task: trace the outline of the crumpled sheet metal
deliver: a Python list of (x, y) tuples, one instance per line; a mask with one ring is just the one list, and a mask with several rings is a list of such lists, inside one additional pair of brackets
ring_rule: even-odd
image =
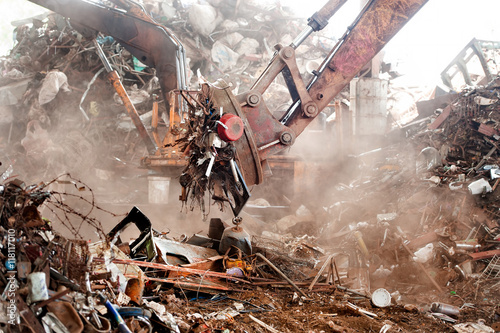
[(112, 281), (119, 281), (121, 291), (125, 291), (126, 284), (129, 278), (135, 277), (141, 279), (145, 273), (137, 266), (133, 264), (118, 264), (111, 261), (114, 259), (128, 259), (130, 258), (117, 247), (112, 244), (111, 248), (103, 241), (89, 244), (89, 251), (91, 258), (103, 258), (104, 262), (92, 265), (92, 274), (102, 274), (110, 271), (112, 274)]
[(171, 264), (183, 264), (188, 263), (190, 264), (199, 262), (209, 258), (218, 256), (218, 252), (212, 249), (196, 246), (162, 238), (153, 238), (159, 255), (162, 259), (164, 263)]

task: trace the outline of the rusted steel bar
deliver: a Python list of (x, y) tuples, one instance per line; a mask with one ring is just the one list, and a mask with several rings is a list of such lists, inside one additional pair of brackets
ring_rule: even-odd
[(151, 119), (152, 132), (153, 138), (155, 142), (157, 147), (161, 147), (162, 145), (158, 132), (159, 115), (158, 108), (158, 102), (156, 98), (154, 99), (152, 110), (152, 121)]
[[(289, 283), (285, 281), (267, 281), (263, 282), (253, 282), (252, 285), (255, 286), (277, 285), (288, 285)], [(313, 286), (316, 287), (327, 287), (332, 285), (328, 283), (327, 283), (317, 283)], [(306, 282), (293, 282), (298, 286), (309, 286), (310, 283)]]
[(152, 152), (156, 151), (156, 146), (146, 129), (141, 119), (129, 97), (124, 87), (121, 82), (119, 77), (116, 71), (108, 72), (108, 80), (110, 81), (124, 104), (126, 110), (131, 119), (138, 131), (140, 136), (147, 148), (148, 152), (152, 153)]
[[(162, 270), (188, 274), (197, 274), (201, 275), (210, 276), (241, 282), (247, 284), (251, 284), (249, 281), (229, 275), (225, 273), (217, 272), (213, 272), (183, 267), (157, 263), (146, 262), (129, 259), (114, 259), (110, 262), (117, 264), (131, 265), (135, 265), (141, 267), (145, 267), (158, 269)], [(93, 262), (102, 264), (106, 262), (104, 258), (93, 258)]]
[(496, 255), (500, 255), (500, 249), (496, 249), (496, 250), (485, 251), (483, 252), (471, 253), (467, 254), (474, 260), (487, 259), (491, 258)]
[(312, 290), (314, 286), (325, 270), (331, 262), (333, 258), (334, 255), (332, 253), (326, 260), (311, 283), (308, 288), (308, 291), (312, 291)]
[(282, 277), (296, 290), (302, 295), (307, 298), (307, 295), (291, 280), (264, 256), (262, 254), (258, 253), (255, 255), (260, 258), (266, 262), (270, 267)]
[(492, 188), (492, 192), (494, 192), (498, 186), (500, 182), (500, 178), (498, 178), (495, 182)]
[(482, 159), (474, 168), (474, 171), (477, 171), (480, 167), (486, 163), (486, 162), (493, 154), (497, 149), (498, 148), (495, 144), (494, 147), (490, 149), (490, 150)]
[(55, 294), (51, 297), (48, 299), (37, 304), (33, 307), (33, 311), (35, 312), (39, 309), (56, 300), (63, 297), (64, 296), (73, 291), (69, 288)]
[[(432, 283), (439, 291), (439, 292), (443, 292), (443, 290), (435, 280), (427, 271), (421, 262), (416, 262), (419, 266), (421, 269)], [(411, 255), (409, 256), (413, 256), (412, 252), (404, 242), (402, 242), (402, 245), (406, 251)]]
[(444, 121), (448, 118), (452, 109), (451, 105), (447, 105), (449, 106), (446, 106), (442, 113), (430, 124), (428, 125), (428, 129), (434, 130), (440, 127)]
[[(189, 288), (189, 287), (198, 288), (201, 286), (202, 288), (218, 290), (227, 291), (240, 292), (244, 292), (244, 290), (239, 289), (235, 289), (233, 288), (220, 285), (214, 285), (210, 284), (210, 285), (198, 283), (181, 281), (177, 280), (170, 279), (158, 278), (144, 276), (143, 279), (145, 280), (164, 283), (170, 283), (175, 285), (176, 286), (182, 287)], [(125, 275), (125, 277), (134, 277), (136, 276), (130, 275)]]
[(157, 148), (154, 142), (151, 138), (144, 125), (135, 107), (131, 101), (123, 85), (120, 80), (118, 73), (113, 69), (99, 43), (94, 39), (93, 41), (98, 55), (105, 68), (108, 73), (108, 80), (110, 81), (118, 95), (122, 101), (126, 109), (129, 116), (134, 124), (147, 148), (150, 153), (154, 152)]

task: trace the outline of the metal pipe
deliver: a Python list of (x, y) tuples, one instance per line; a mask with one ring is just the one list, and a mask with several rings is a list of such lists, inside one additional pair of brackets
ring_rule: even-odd
[(470, 232), (466, 238), (465, 241), (469, 241), (467, 240), (471, 239), (477, 228), (475, 226)]
[(212, 153), (209, 163), (209, 164), (206, 171), (205, 176), (208, 178), (210, 176), (215, 159), (215, 157)]
[(295, 49), (302, 44), (303, 41), (314, 31), (312, 27), (308, 26), (295, 38), (295, 40), (289, 45)]
[(234, 159), (231, 159), (230, 162), (230, 164), (234, 179), (235, 179), (236, 184), (240, 183), (239, 182), (239, 178), (237, 173)]
[(107, 72), (109, 73), (113, 71), (112, 67), (102, 49), (100, 45), (95, 38), (93, 41), (95, 48), (96, 46), (97, 53)]

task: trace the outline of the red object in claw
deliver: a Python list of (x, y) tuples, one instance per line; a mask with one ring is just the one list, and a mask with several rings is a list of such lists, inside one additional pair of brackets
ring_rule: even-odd
[(233, 114), (227, 113), (221, 117), (220, 122), (217, 127), (218, 134), (221, 139), (226, 142), (239, 140), (238, 139), (242, 136), (244, 128), (243, 122), (239, 116)]

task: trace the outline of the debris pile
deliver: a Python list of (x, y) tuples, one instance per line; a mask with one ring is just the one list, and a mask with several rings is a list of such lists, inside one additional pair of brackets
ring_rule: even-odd
[[(319, 179), (311, 180), (321, 197), (311, 195), (293, 215), (258, 222), (258, 232), (247, 220), (233, 219), (234, 227), (212, 218), (208, 233), (176, 239), (154, 229), (155, 224), (135, 206), (110, 232), (90, 213), (99, 209), (92, 191), (90, 197), (54, 191), (50, 186), (62, 182), (74, 186), (78, 192), (88, 192), (90, 188), (71, 177), (31, 186), (10, 176), (13, 167), (3, 174), (0, 189), (0, 225), (3, 236), (0, 282), (3, 288), (1, 324), (38, 332), (78, 332), (87, 331), (156, 332), (331, 331), (335, 332), (390, 331), (423, 332), (492, 332), (500, 327), (500, 242), (498, 185), (500, 181), (499, 122), (499, 79), (483, 87), (470, 88), (432, 109), (428, 117), (404, 127), (409, 140), (354, 157), (356, 166), (347, 177), (326, 182), (328, 172), (319, 172)], [(144, 148), (110, 86), (101, 76), (101, 63), (92, 43), (53, 13), (45, 20), (16, 28), (17, 45), (2, 62), (0, 147), (17, 172), (31, 176), (33, 182), (56, 176), (67, 169), (80, 174), (89, 170), (97, 183), (110, 179), (109, 173), (143, 155)], [(225, 76), (235, 89), (247, 89), (273, 52), (269, 46), (292, 38), (296, 28), (285, 9), (276, 4), (265, 12), (256, 2), (218, 1), (184, 7), (173, 1), (144, 1), (149, 12), (175, 32), (187, 47), (193, 73), (199, 71), (210, 80)], [(99, 36), (98, 41), (121, 76), (144, 122), (153, 117), (151, 110), (160, 88), (153, 70), (144, 66), (108, 36)], [(201, 170), (207, 170), (213, 155), (192, 155), (200, 162), (197, 170), (187, 170), (185, 181), (195, 199), (208, 187), (224, 201), (226, 194), (223, 185), (238, 189), (238, 176), (230, 166), (234, 153), (231, 146), (220, 142), (217, 152), (227, 160), (227, 177), (205, 185), (196, 178)], [(331, 48), (321, 36), (300, 49), (303, 69), (314, 68), (314, 61)], [(219, 120), (206, 95), (194, 102), (190, 117), (204, 119), (213, 130)], [(195, 135), (200, 129), (193, 127), (181, 150), (206, 143)], [(84, 228), (95, 231), (101, 240), (90, 244), (81, 234)], [(76, 239), (66, 238), (52, 226), (57, 219)], [(125, 229), (133, 224), (138, 230), (130, 241), (124, 240)], [(277, 97), (275, 111), (284, 102)], [(77, 199), (91, 207), (83, 210)], [(122, 193), (132, 192), (130, 183)], [(282, 89), (276, 84), (272, 94)]]
[[(278, 44), (289, 45), (298, 33), (303, 29), (304, 17), (298, 17), (291, 9), (282, 4), (259, 1), (236, 2), (225, 0), (217, 0), (199, 4), (179, 6), (175, 1), (170, 6), (168, 1), (160, 4), (155, 1), (145, 1), (146, 8), (157, 21), (170, 28), (183, 43), (186, 48), (186, 53), (190, 60), (190, 66), (195, 73), (199, 69), (201, 73), (211, 81), (222, 78), (233, 85), (235, 92), (248, 90), (275, 52), (274, 45)], [(318, 59), (322, 59), (335, 43), (334, 38), (321, 35), (297, 50), (299, 62), (299, 66), (305, 75), (307, 65), (315, 70), (319, 65)], [(313, 15), (310, 13), (301, 13), (301, 15)]]
[[(105, 78), (102, 65), (91, 39), (87, 39), (69, 26), (61, 16), (50, 13), (43, 22), (33, 19), (33, 25), (21, 25), (16, 30), (17, 43), (8, 57), (3, 57), (1, 62), (0, 113), (1, 138), (0, 143), (4, 163), (8, 161), (15, 166), (16, 172), (33, 177), (29, 181), (35, 182), (42, 178), (50, 179), (69, 171), (76, 174), (103, 178), (105, 173), (111, 174), (121, 165), (134, 160), (131, 156), (142, 155), (144, 148), (135, 132), (132, 123), (117, 99), (111, 85)], [(154, 93), (159, 94), (159, 85), (153, 71), (135, 64), (132, 56), (109, 37), (98, 37), (98, 41), (110, 57), (113, 68), (117, 68), (125, 83), (131, 100), (139, 111), (144, 122), (150, 119)]]
[[(72, 26), (60, 15), (50, 13), (42, 20), (33, 18), (14, 30), (17, 43), (8, 56), (2, 57), (0, 64), (0, 148), (6, 160), (15, 165), (17, 172), (30, 176), (26, 181), (36, 182), (42, 178), (52, 178), (69, 171), (80, 178), (91, 178), (114, 181), (130, 192), (137, 184), (124, 182), (121, 175), (128, 171), (135, 175), (145, 174), (138, 169), (140, 158), (146, 155), (145, 148), (113, 87), (106, 79), (104, 70), (91, 37)], [(275, 51), (272, 46), (280, 42), (287, 46), (303, 27), (304, 18), (296, 18), (288, 8), (256, 2), (234, 3), (230, 1), (215, 1), (208, 4), (181, 5), (176, 2), (145, 1), (144, 6), (156, 20), (171, 29), (184, 44), (189, 61), (188, 73), (200, 72), (210, 83), (222, 78), (231, 86), (235, 94), (249, 88)], [(158, 96), (162, 96), (155, 70), (144, 65), (111, 37), (101, 35), (96, 38), (113, 67), (117, 70), (130, 98), (146, 127), (164, 133), (170, 126), (169, 113)], [(305, 42), (297, 51), (299, 66), (306, 80), (311, 71), (319, 65), (318, 61), (333, 45), (334, 39), (317, 36)], [(280, 92), (287, 89), (284, 82), (274, 82), (268, 93), (283, 96)], [(287, 102), (272, 97), (270, 108), (277, 111)], [(156, 126), (152, 124), (154, 103), (158, 103), (160, 117)], [(198, 78), (189, 73), (191, 86), (198, 88)], [(91, 186), (100, 186), (98, 181)]]
[[(485, 319), (492, 328), (498, 329), (498, 294), (500, 287), (498, 263), (500, 254), (500, 228), (498, 212), (498, 145), (499, 78), (484, 86), (470, 87), (457, 94), (431, 101), (436, 113), (408, 125), (404, 129), (408, 138), (387, 147), (353, 157), (358, 163), (354, 175), (346, 176), (331, 189), (331, 182), (314, 189), (324, 195), (313, 206), (324, 206), (326, 214), (315, 211), (315, 228), (309, 228), (318, 239), (320, 245), (337, 243), (338, 251), (349, 256), (348, 276), (357, 275), (356, 282), (352, 288), (375, 294), (376, 288), (385, 288), (398, 304), (415, 305), (415, 309), (427, 309), (435, 318), (455, 325), (456, 331), (462, 332), (466, 321), (476, 322), (479, 317)], [(275, 229), (296, 235), (297, 230), (303, 230), (300, 219), (287, 219), (293, 223), (284, 224), (279, 220)], [(328, 173), (323, 172), (315, 183), (320, 185)], [(476, 332), (494, 331), (483, 324)]]
[[(233, 228), (218, 219), (211, 219), (207, 237), (198, 233), (178, 240), (155, 230), (153, 222), (135, 206), (111, 231), (104, 232), (99, 221), (66, 205), (69, 194), (49, 190), (51, 183), (29, 186), (4, 174), (6, 179), (1, 187), (2, 202), (1, 217), (3, 238), (2, 303), (6, 314), (0, 322), (14, 329), (26, 326), (35, 331), (120, 331), (145, 332), (196, 332), (260, 330), (264, 328), (279, 331), (364, 331), (370, 327), (380, 330), (425, 331), (457, 331), (465, 324), (480, 327), (486, 332), (498, 318), (498, 256), (490, 255), (498, 243), (498, 231), (481, 225), (473, 233), (464, 225), (465, 213), (452, 220), (454, 198), (449, 200), (436, 188), (422, 182), (411, 197), (401, 197), (396, 210), (371, 216), (367, 211), (356, 216), (345, 207), (343, 217), (334, 213), (338, 207), (330, 207), (328, 214), (339, 218), (324, 227), (320, 236), (277, 235), (271, 231), (272, 222), (262, 234), (243, 224), (248, 233), (239, 225), (242, 219), (235, 219)], [(46, 216), (58, 217), (77, 239), (81, 228), (93, 228), (102, 240), (94, 243), (63, 237)], [(67, 176), (66, 180), (56, 179), (52, 183), (62, 182), (73, 185), (78, 192), (90, 190), (84, 184)], [(135, 236), (128, 242), (121, 238), (130, 225), (135, 225)], [(79, 198), (96, 209), (94, 199)], [(297, 212), (297, 216), (305, 216), (306, 209), (302, 206)], [(394, 186), (397, 177), (384, 182)], [(368, 198), (375, 193), (363, 188)], [(433, 213), (439, 205), (442, 209), (437, 215)], [(374, 176), (373, 183), (384, 183)], [(476, 323), (482, 317), (484, 322)]]
[[(483, 207), (489, 218), (495, 219), (499, 217), (498, 213), (499, 205), (495, 192), (499, 182), (497, 172), (499, 168), (499, 158), (497, 142), (500, 137), (498, 130), (500, 118), (497, 114), (500, 109), (500, 79), (496, 78), (486, 86), (471, 87), (464, 90), (457, 95), (452, 95), (454, 100), (443, 108), (437, 108), (438, 117), (431, 117), (432, 121), (428, 126), (428, 130), (421, 130), (413, 136), (413, 140), (418, 141), (418, 148), (422, 149), (420, 155), (421, 171), (429, 173), (422, 176), (427, 177), (439, 177), (432, 179), (443, 185), (447, 185), (451, 191), (466, 189), (473, 195), (479, 206)], [(425, 126), (428, 124), (422, 123), (416, 126)]]

